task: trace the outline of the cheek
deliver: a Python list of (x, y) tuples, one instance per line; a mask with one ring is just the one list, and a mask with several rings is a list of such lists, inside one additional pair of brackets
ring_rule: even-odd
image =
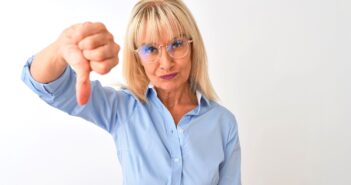
[(154, 75), (155, 77), (155, 70), (156, 68), (154, 66), (150, 65), (147, 66), (143, 65), (144, 69), (145, 72), (149, 79), (151, 79)]
[(190, 58), (189, 60), (186, 64), (186, 65), (183, 66), (184, 76), (185, 74), (187, 78), (189, 78), (191, 70), (191, 63)]

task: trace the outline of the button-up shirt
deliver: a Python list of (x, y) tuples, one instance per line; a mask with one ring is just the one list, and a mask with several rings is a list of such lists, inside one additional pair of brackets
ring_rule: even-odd
[(22, 74), (22, 79), (28, 87), (34, 91), (42, 99), (50, 105), (74, 116), (78, 116), (93, 123), (102, 128), (112, 135), (116, 147), (118, 159), (123, 169), (123, 185), (241, 185), (240, 154), (240, 147), (236, 119), (230, 111), (214, 101), (209, 101), (197, 91), (198, 106), (182, 117), (178, 124), (175, 123), (169, 111), (160, 100), (154, 88), (150, 84), (146, 92), (147, 102), (141, 102), (129, 89), (118, 89), (102, 86), (99, 81), (91, 81), (91, 95), (87, 104), (83, 106), (78, 106), (75, 95), (75, 88), (76, 74), (69, 65), (57, 80), (47, 84), (43, 84), (34, 80), (29, 71), (30, 65), (33, 60), (32, 56), (25, 65)]

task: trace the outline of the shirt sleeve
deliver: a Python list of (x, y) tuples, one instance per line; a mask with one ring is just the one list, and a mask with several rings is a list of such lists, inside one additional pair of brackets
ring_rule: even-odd
[(231, 130), (229, 136), (228, 141), (226, 145), (225, 157), (224, 161), (220, 167), (219, 172), (220, 180), (218, 185), (241, 185), (241, 151), (238, 133), (238, 128), (234, 117), (234, 126)]
[(115, 90), (114, 88), (106, 87), (102, 87), (99, 81), (91, 81), (91, 92), (88, 103), (85, 105), (81, 106), (77, 103), (75, 90), (76, 74), (70, 66), (67, 66), (63, 74), (59, 78), (52, 82), (45, 84), (35, 81), (30, 74), (30, 66), (33, 60), (34, 56), (29, 58), (24, 67), (22, 73), (22, 81), (43, 100), (50, 105), (67, 113), (70, 115), (80, 117), (94, 123), (98, 126), (111, 133), (113, 129), (117, 126), (119, 122), (126, 120), (132, 112), (135, 106), (136, 100), (130, 93), (126, 93), (126, 91), (120, 90)]

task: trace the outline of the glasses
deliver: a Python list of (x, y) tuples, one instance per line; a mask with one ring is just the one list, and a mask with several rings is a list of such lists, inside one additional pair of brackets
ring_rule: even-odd
[(137, 49), (135, 51), (139, 56), (142, 61), (148, 63), (153, 63), (158, 61), (161, 56), (162, 47), (165, 47), (168, 54), (168, 55), (174, 59), (180, 59), (185, 57), (188, 53), (190, 49), (189, 48), (191, 42), (192, 44), (192, 40), (185, 38), (178, 38), (174, 39), (166, 45), (161, 45), (157, 46), (154, 44), (146, 44), (142, 45)]

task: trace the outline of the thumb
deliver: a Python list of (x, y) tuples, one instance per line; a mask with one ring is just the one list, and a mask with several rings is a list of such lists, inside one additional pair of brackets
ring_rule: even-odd
[(81, 49), (80, 51), (78, 47), (74, 46), (67, 48), (67, 52), (65, 52), (66, 56), (66, 61), (72, 66), (76, 73), (76, 94), (77, 102), (79, 105), (83, 105), (87, 103), (89, 99), (90, 93), (90, 81), (89, 77), (90, 71), (90, 65), (88, 61), (83, 55)]
[(90, 95), (90, 80), (89, 78), (90, 70), (84, 70), (86, 71), (81, 71), (77, 72), (76, 90), (76, 95), (77, 101), (79, 105), (83, 105), (87, 103), (89, 99)]

